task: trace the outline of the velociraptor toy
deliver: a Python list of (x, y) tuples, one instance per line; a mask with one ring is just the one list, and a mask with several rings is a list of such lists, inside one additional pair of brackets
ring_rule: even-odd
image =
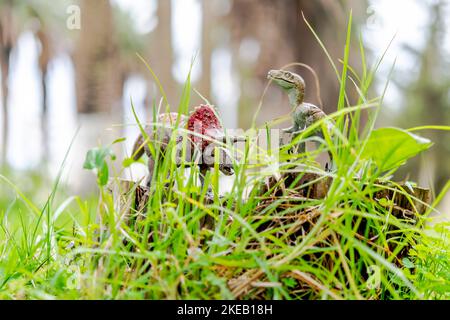
[[(304, 102), (305, 86), (305, 82), (301, 76), (292, 72), (284, 70), (270, 70), (268, 73), (268, 79), (272, 80), (286, 92), (287, 92), (292, 110), (293, 126), (282, 131), (292, 134), (293, 138), (316, 122), (326, 117), (326, 114), (318, 107), (310, 103)], [(323, 133), (321, 128), (317, 128), (313, 133), (313, 135), (323, 138)], [(332, 133), (334, 129), (333, 123), (331, 121), (327, 123), (329, 132)], [(300, 152), (305, 152), (305, 143), (300, 143)], [(328, 149), (328, 154), (330, 158), (331, 165), (333, 160), (332, 154)]]

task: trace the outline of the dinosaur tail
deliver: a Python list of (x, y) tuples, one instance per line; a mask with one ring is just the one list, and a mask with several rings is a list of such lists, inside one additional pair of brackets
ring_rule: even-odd
[(133, 158), (135, 161), (139, 160), (142, 156), (145, 150), (144, 147), (145, 147), (144, 143), (144, 139), (142, 135), (143, 134), (139, 134), (133, 146), (132, 152)]

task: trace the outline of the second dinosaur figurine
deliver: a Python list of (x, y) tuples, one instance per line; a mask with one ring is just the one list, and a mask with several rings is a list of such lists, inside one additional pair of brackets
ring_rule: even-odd
[[(292, 134), (292, 138), (294, 138), (300, 133), (308, 127), (309, 127), (316, 122), (326, 117), (326, 114), (318, 107), (310, 103), (304, 102), (305, 86), (305, 82), (301, 76), (292, 72), (284, 70), (270, 70), (268, 73), (268, 79), (272, 80), (288, 94), (290, 105), (292, 109), (293, 126), (287, 129), (283, 129), (283, 131)], [(323, 133), (321, 127), (314, 131), (313, 135), (323, 138)], [(333, 132), (334, 126), (331, 121), (327, 123), (330, 134)], [(300, 152), (305, 152), (305, 143), (299, 144)], [(333, 160), (331, 152), (327, 151), (330, 159), (330, 164), (327, 169), (331, 167)]]

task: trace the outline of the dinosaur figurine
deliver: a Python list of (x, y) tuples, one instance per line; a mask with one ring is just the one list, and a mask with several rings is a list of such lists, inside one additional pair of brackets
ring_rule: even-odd
[[(272, 80), (288, 94), (289, 100), (293, 114), (293, 126), (282, 131), (292, 134), (292, 138), (294, 138), (300, 133), (308, 127), (309, 127), (316, 122), (326, 117), (326, 114), (318, 107), (310, 103), (304, 102), (305, 86), (305, 82), (301, 76), (292, 72), (284, 70), (270, 70), (268, 73), (268, 79)], [(323, 138), (323, 133), (321, 128), (317, 128), (313, 133), (313, 135)], [(333, 132), (334, 126), (332, 122), (328, 122), (328, 129), (331, 134)], [(300, 143), (299, 148), (299, 152), (305, 152), (305, 143)], [(331, 165), (333, 160), (333, 159), (330, 151), (328, 151)]]
[[(213, 151), (214, 141), (226, 143), (226, 139), (221, 125), (212, 107), (208, 105), (201, 105), (194, 110), (189, 117), (175, 113), (163, 113), (158, 116), (157, 121), (160, 125), (156, 128), (152, 125), (147, 125), (144, 130), (148, 136), (150, 141), (145, 141), (144, 137), (141, 132), (135, 141), (132, 152), (134, 161), (137, 161), (145, 152), (148, 157), (148, 176), (146, 182), (147, 187), (150, 187), (154, 169), (155, 163), (148, 144), (151, 142), (157, 153), (159, 147), (159, 155), (164, 155), (179, 115), (178, 127), (206, 136), (206, 139), (190, 133), (187, 135), (190, 142), (186, 149), (189, 154), (186, 156), (191, 160), (194, 156), (194, 150), (200, 151), (202, 159), (198, 164), (200, 169), (200, 177), (202, 188), (204, 183), (204, 178), (208, 170), (215, 166), (211, 159), (214, 159)], [(220, 159), (219, 170), (226, 175), (231, 175), (234, 173), (231, 159), (223, 148), (221, 148), (219, 157)], [(234, 142), (241, 141), (242, 137), (229, 137), (229, 141)], [(175, 139), (177, 144), (182, 143), (183, 137), (181, 134)], [(177, 158), (177, 166), (179, 166), (182, 159)], [(210, 152), (210, 154), (205, 153)]]

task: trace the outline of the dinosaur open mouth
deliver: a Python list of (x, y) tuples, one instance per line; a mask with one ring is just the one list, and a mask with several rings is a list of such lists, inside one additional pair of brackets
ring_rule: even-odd
[(295, 83), (291, 81), (286, 79), (286, 78), (277, 77), (276, 79), (275, 77), (275, 80), (279, 80), (292, 84), (293, 84)]
[(285, 77), (274, 74), (274, 72), (273, 71), (269, 71), (267, 75), (267, 78), (271, 80), (280, 80), (291, 84), (295, 84), (293, 82), (285, 78)]

